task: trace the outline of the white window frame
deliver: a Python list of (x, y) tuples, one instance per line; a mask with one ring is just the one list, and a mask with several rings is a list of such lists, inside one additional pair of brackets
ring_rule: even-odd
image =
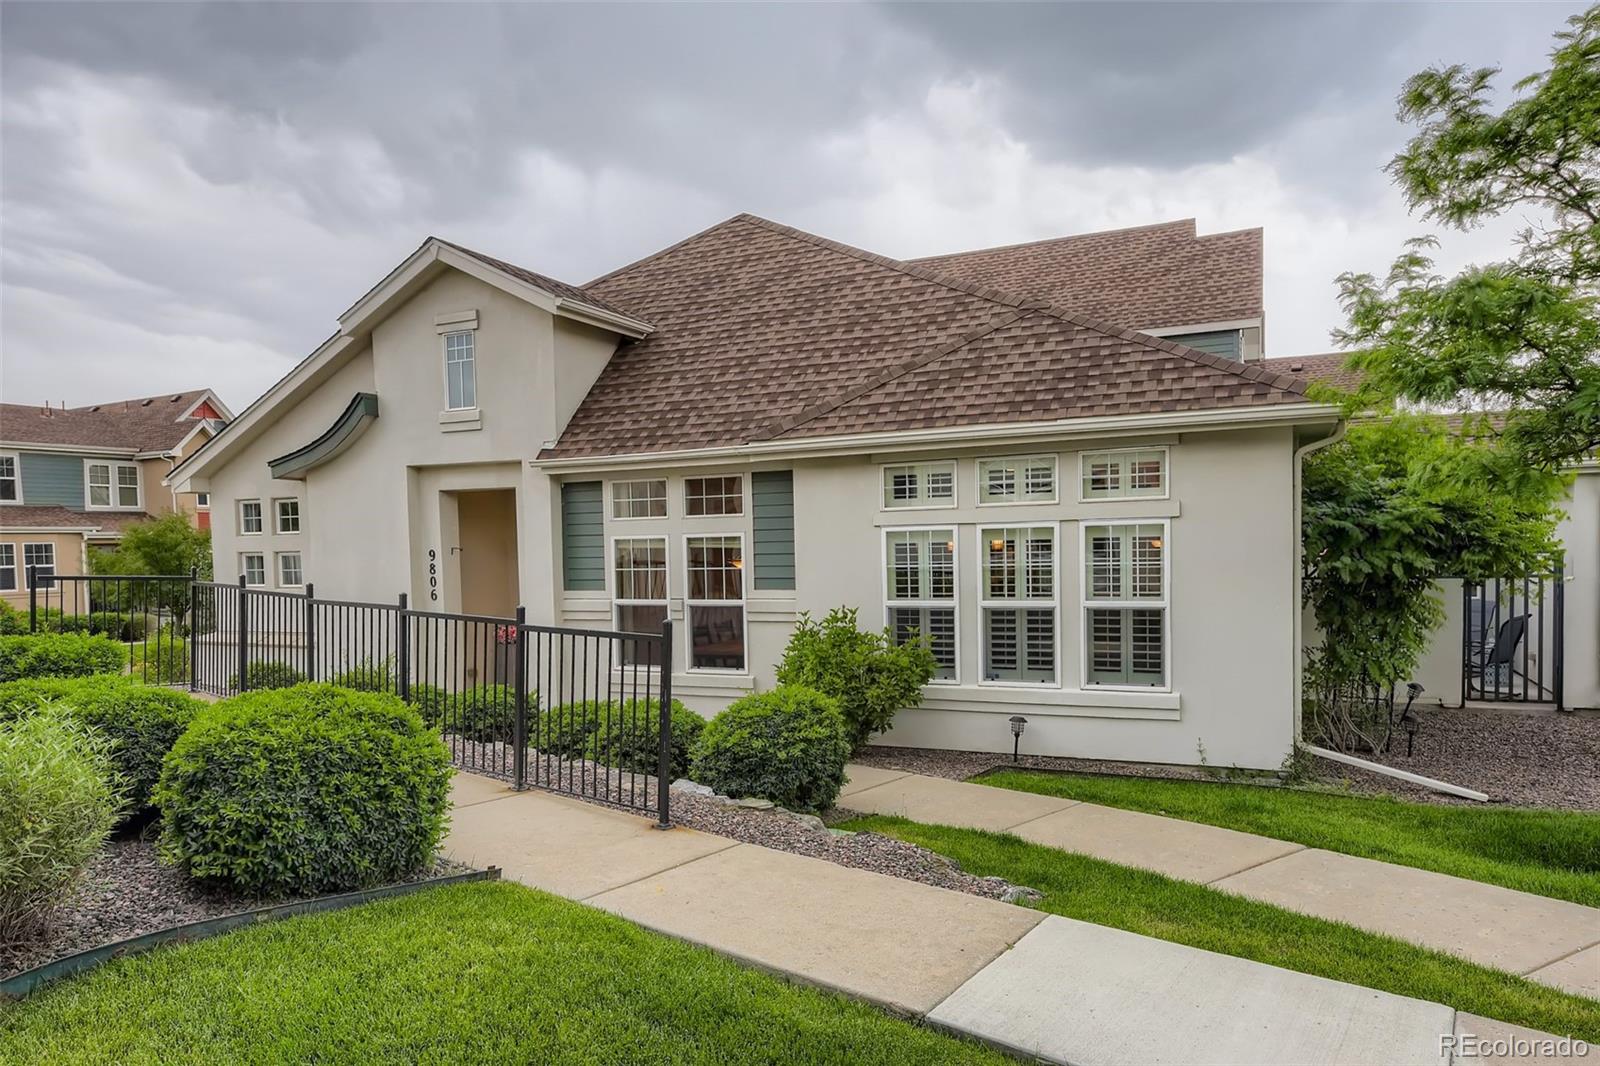
[[(670, 516), (670, 487), (666, 477), (641, 477), (616, 479), (605, 483), (606, 498), (609, 504), (610, 517), (611, 521), (662, 521)], [(661, 495), (662, 513), (658, 515), (621, 515), (617, 514), (618, 502), (616, 494), (617, 487), (622, 485), (653, 484), (661, 484)], [(658, 497), (651, 495), (641, 499), (652, 502)]]
[(21, 472), (22, 466), (19, 453), (14, 451), (0, 451), (0, 460), (10, 459), (12, 466), (12, 475), (8, 478), (0, 477), (0, 481), (10, 480), (14, 483), (15, 494), (14, 498), (9, 500), (0, 498), (0, 506), (20, 505), (24, 502)]
[[(267, 586), (267, 553), (260, 551), (247, 551), (238, 553), (239, 572), (245, 579), (245, 587), (256, 588), (263, 588)], [(249, 581), (250, 570), (246, 562), (249, 557), (255, 557), (261, 559), (261, 580), (257, 582)]]
[[(138, 462), (93, 458), (84, 458), (83, 463), (84, 489), (84, 506), (86, 510), (104, 511), (117, 510), (143, 510), (142, 471)], [(105, 467), (107, 471), (108, 503), (96, 505), (93, 500), (92, 470), (97, 467)], [(131, 505), (120, 503), (121, 473), (123, 469), (132, 469), (134, 473), (135, 502)]]
[[(1036, 690), (1063, 687), (1062, 653), (1063, 625), (1060, 598), (1062, 579), (1059, 522), (1018, 522), (977, 526), (976, 560), (977, 566), (975, 573), (978, 591), (978, 682), (979, 686)], [(988, 666), (986, 610), (1022, 610), (1051, 608), (1055, 617), (1053, 632), (1054, 679), (1048, 682), (987, 679)], [(986, 567), (991, 533), (1010, 529), (1050, 529), (1052, 557), (1052, 586), (1050, 599), (1026, 598), (992, 599), (987, 594)], [(1025, 587), (1026, 575), (1025, 561), (1019, 561), (1019, 590)]]
[[(0, 585), (0, 592), (14, 592), (25, 591), (23, 587), (23, 573), (18, 559), (16, 542), (0, 542), (0, 573), (10, 571), (11, 581), (9, 588)], [(9, 563), (4, 561), (5, 556), (9, 556)]]
[[(707, 531), (682, 535), (682, 544), (685, 579), (683, 590), (684, 614), (684, 639), (685, 669), (691, 673), (743, 676), (749, 676), (751, 672), (751, 651), (749, 639), (749, 588), (751, 577), (747, 540), (743, 532), (729, 531), (725, 532)], [(692, 540), (735, 539), (739, 542), (741, 599), (705, 600), (691, 599), (690, 556), (689, 545)], [(743, 668), (694, 667), (693, 640), (693, 607), (715, 607), (739, 606), (743, 632), (742, 639), (744, 663)]]
[[(1076, 488), (1078, 502), (1092, 504), (1126, 501), (1143, 501), (1166, 500), (1171, 498), (1172, 469), (1170, 445), (1154, 445), (1147, 447), (1128, 447), (1088, 449), (1078, 453)], [(1090, 457), (1137, 453), (1140, 452), (1160, 452), (1162, 457), (1163, 491), (1159, 494), (1133, 494), (1125, 493), (1108, 496), (1091, 496), (1086, 493), (1084, 483), (1086, 479), (1086, 465)]]
[[(441, 343), (441, 361), (446, 412), (475, 411), (480, 409), (476, 371), (476, 328), (467, 329), (456, 329), (440, 333)], [(457, 405), (452, 402), (451, 389), (451, 366), (465, 363), (470, 373), (472, 400), (470, 404)], [(453, 361), (451, 357), (451, 338), (466, 336), (470, 352), (470, 359)]]
[(196, 492), (195, 506), (197, 511), (210, 511), (210, 496), (209, 492)]
[[(961, 684), (962, 640), (959, 552), (960, 526), (952, 523), (945, 525), (898, 526), (883, 527), (880, 539), (880, 567), (884, 625), (892, 629), (892, 613), (895, 608), (916, 609), (950, 609), (953, 615), (953, 637), (955, 652), (953, 676), (949, 678), (932, 678), (927, 684), (948, 686)], [(892, 533), (925, 532), (948, 532), (955, 548), (952, 552), (952, 596), (949, 600), (933, 599), (901, 600), (890, 598), (889, 540)]]
[[(262, 536), (265, 532), (265, 510), (261, 499), (255, 498), (245, 498), (237, 500), (236, 513), (239, 536)], [(251, 532), (246, 528), (245, 515), (245, 505), (254, 503), (258, 510), (257, 518), (261, 528)]]
[[(298, 535), (302, 529), (302, 518), (300, 512), (300, 501), (298, 497), (273, 498), (274, 524), (274, 533), (281, 535)], [(284, 529), (282, 506), (287, 503), (295, 504), (295, 512), (294, 519), (296, 528), (292, 530)]]
[[(33, 587), (27, 579), (30, 566), (48, 566), (50, 572), (47, 576), (51, 582), (43, 587), (50, 588), (56, 587), (54, 580), (57, 574), (58, 561), (55, 543), (51, 541), (21, 542), (21, 556), (19, 562), (19, 590)], [(47, 549), (50, 560), (48, 564), (30, 564), (27, 559), (29, 549)]]
[[(742, 472), (686, 475), (682, 480), (683, 500), (683, 514), (686, 519), (700, 520), (730, 518), (742, 518), (749, 510), (747, 499), (748, 480)], [(707, 513), (693, 513), (690, 509), (690, 482), (714, 479), (725, 480), (729, 478), (739, 480), (739, 489), (737, 494), (739, 511), (735, 512)], [(725, 492), (714, 497), (702, 495), (700, 499), (727, 499), (732, 498)]]
[[(1034, 453), (1025, 455), (987, 457), (978, 459), (975, 464), (974, 501), (978, 507), (1004, 507), (1024, 505), (1047, 505), (1060, 503), (1060, 470), (1059, 455), (1052, 453)], [(1004, 463), (1016, 466), (1019, 477), (1023, 474), (1024, 466), (1041, 460), (1050, 462), (1052, 491), (1048, 498), (1041, 497), (1029, 498), (1020, 495), (1022, 490), (1020, 484), (1018, 498), (1002, 500), (985, 500), (984, 493), (986, 476), (985, 467), (991, 464)]]
[[(608, 550), (606, 568), (607, 591), (612, 601), (611, 615), (614, 627), (619, 632), (624, 631), (621, 621), (621, 608), (629, 606), (661, 606), (664, 619), (671, 620), (671, 575), (670, 538), (664, 533), (642, 533), (636, 534), (627, 533), (608, 537), (607, 544)], [(616, 556), (618, 544), (624, 541), (659, 541), (662, 547), (665, 572), (664, 577), (665, 597), (659, 600), (624, 597), (618, 580)], [(619, 655), (612, 668), (617, 671), (632, 670), (635, 665), (622, 663)], [(640, 664), (641, 668), (651, 670), (660, 669)]]
[[(1172, 647), (1171, 521), (1159, 518), (1126, 518), (1102, 520), (1086, 520), (1078, 522), (1078, 578), (1080, 590), (1080, 685), (1086, 689), (1139, 692), (1173, 692)], [(1163, 684), (1159, 686), (1109, 683), (1090, 681), (1089, 652), (1092, 635), (1089, 624), (1089, 610), (1094, 609), (1161, 609), (1163, 613)], [(1159, 526), (1162, 530), (1162, 597), (1159, 601), (1147, 599), (1091, 599), (1088, 572), (1087, 544), (1090, 527)]]
[[(944, 510), (955, 509), (959, 503), (958, 466), (956, 460), (935, 460), (931, 461), (911, 461), (879, 464), (878, 490), (878, 510), (896, 513), (923, 510)], [(925, 469), (935, 467), (949, 467), (951, 491), (949, 502), (923, 502), (900, 505), (892, 505), (889, 501), (889, 491), (888, 480), (890, 471), (910, 468)], [(925, 498), (925, 494), (919, 491), (919, 497)]]
[[(303, 555), (300, 550), (274, 552), (274, 582), (276, 587), (298, 589), (305, 587), (305, 579)], [(283, 564), (285, 559), (292, 556), (297, 560), (300, 579), (298, 583), (284, 581)]]

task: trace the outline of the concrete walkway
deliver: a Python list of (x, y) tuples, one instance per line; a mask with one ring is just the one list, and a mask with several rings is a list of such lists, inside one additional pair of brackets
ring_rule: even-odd
[(607, 910), (645, 926), (790, 977), (858, 997), (949, 1029), (1050, 1061), (1075, 1064), (1196, 1063), (1449, 1063), (1443, 1040), (1462, 1023), (1452, 1009), (1066, 919), (1002, 903), (683, 829), (656, 831), (646, 819), (541, 792), (515, 793), (499, 782), (463, 774), (458, 776), (448, 852), (461, 861), (499, 864), (507, 877)]
[(1193, 822), (1054, 797), (852, 764), (838, 806), (860, 812), (899, 815), (918, 822), (1008, 832), (1031, 842), (1154, 871), (1315, 916), (1341, 922), (1456, 955), (1574, 993), (1600, 999), (1600, 909), (1410, 867), (1381, 862)]

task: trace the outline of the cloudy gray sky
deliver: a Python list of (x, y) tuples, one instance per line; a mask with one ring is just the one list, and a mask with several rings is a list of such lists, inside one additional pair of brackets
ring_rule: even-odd
[[(1509, 80), (1538, 68), (1571, 4), (1143, 4), (866, 6), (45, 4), (6, 2), (0, 8), (0, 385), (5, 400), (82, 403), (207, 384), (238, 410), (333, 330), (334, 317), (432, 232), (577, 284), (742, 210), (903, 257), (1193, 216), (1202, 232), (1265, 226), (1269, 354), (1324, 351), (1339, 316), (1332, 279), (1343, 269), (1382, 270), (1403, 239), (1428, 228), (1408, 215), (1380, 169), (1407, 136), (1392, 114), (1404, 76), (1433, 63), (1501, 64)], [(1446, 237), (1445, 266), (1501, 257), (1513, 225)]]

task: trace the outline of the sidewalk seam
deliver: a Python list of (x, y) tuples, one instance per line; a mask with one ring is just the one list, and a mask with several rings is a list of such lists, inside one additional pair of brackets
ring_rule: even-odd
[(1539, 964), (1523, 972), (1520, 976), (1526, 977), (1531, 974), (1564, 961), (1583, 952), (1600, 945), (1600, 939), (1565, 953), (1547, 961)]
[(918, 776), (922, 776), (909, 773), (905, 773), (898, 777), (882, 782), (876, 785), (861, 789), (856, 792), (840, 796), (838, 800), (842, 801), (885, 787), (889, 784), (895, 783), (902, 780), (907, 777)]
[[(701, 854), (622, 883), (608, 887), (582, 897), (568, 897), (585, 903), (607, 893), (618, 890), (683, 867), (740, 846), (743, 842), (730, 839), (727, 846)], [(716, 834), (703, 834), (709, 836)]]
[(1051, 817), (1062, 812), (1085, 804), (1085, 801), (1069, 800), (1064, 806), (1037, 816), (1031, 817), (996, 831), (1006, 833), (1012, 833), (1017, 829), (1045, 818)]
[[(1289, 841), (1282, 841), (1287, 844), (1294, 844), (1294, 847), (1290, 850), (1212, 879), (1208, 881), (1199, 883), (1206, 886), (1213, 886), (1222, 881), (1262, 867), (1286, 858), (1305, 850), (1313, 850), (1304, 845)], [(1277, 839), (1275, 838), (1261, 838), (1265, 839)]]

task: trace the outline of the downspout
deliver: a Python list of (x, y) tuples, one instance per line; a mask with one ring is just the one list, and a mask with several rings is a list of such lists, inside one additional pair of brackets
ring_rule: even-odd
[(1293, 458), (1293, 506), (1292, 533), (1294, 548), (1292, 591), (1293, 690), (1292, 695), (1293, 739), (1296, 746), (1302, 745), (1304, 664), (1303, 643), (1303, 562), (1304, 550), (1302, 525), (1303, 521), (1303, 462), (1306, 456), (1337, 443), (1345, 437), (1347, 423), (1341, 419), (1333, 433), (1305, 444), (1296, 449)]

